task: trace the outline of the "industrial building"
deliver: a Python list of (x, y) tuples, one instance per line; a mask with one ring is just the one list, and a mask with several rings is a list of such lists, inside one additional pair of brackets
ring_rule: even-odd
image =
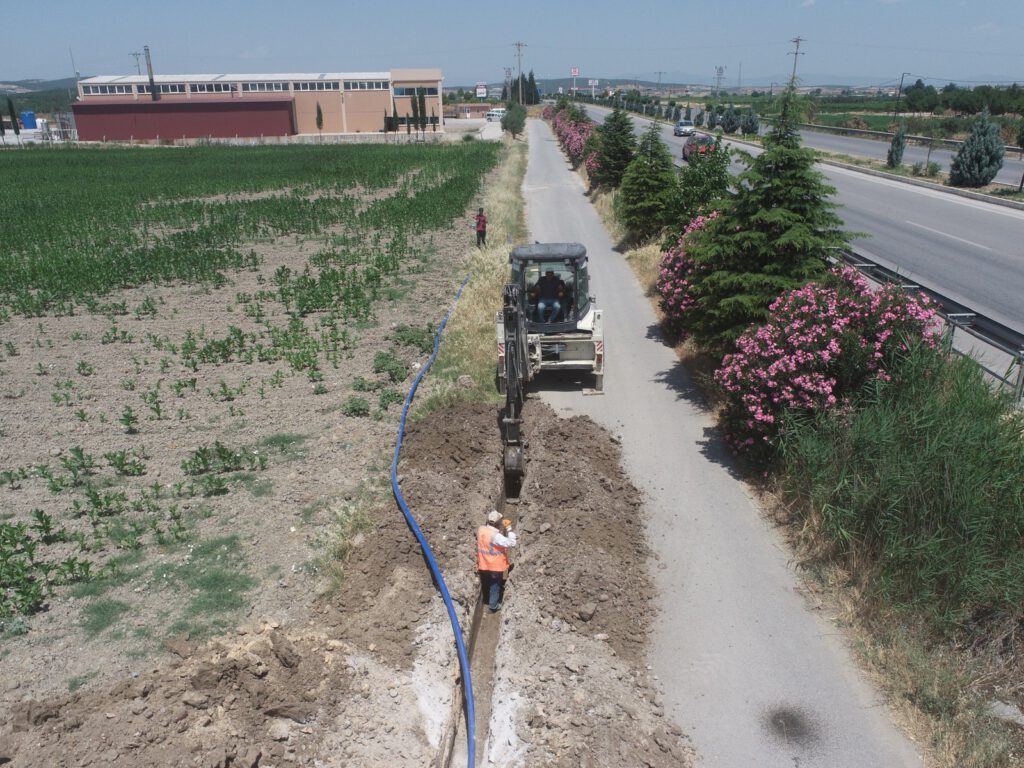
[(80, 141), (110, 141), (288, 136), (321, 133), (317, 126), (317, 106), (322, 116), (322, 134), (376, 133), (385, 130), (385, 118), (397, 114), (402, 131), (413, 114), (412, 99), (423, 93), (427, 120), (434, 119), (438, 130), (443, 130), (442, 70), (427, 68), (353, 73), (286, 73), (245, 75), (223, 74), (216, 75), (100, 76), (80, 80), (73, 110)]

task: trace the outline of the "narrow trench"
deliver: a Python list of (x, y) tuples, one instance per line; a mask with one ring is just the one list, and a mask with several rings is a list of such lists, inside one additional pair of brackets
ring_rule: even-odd
[[(483, 766), (486, 759), (493, 694), (496, 654), (503, 612), (492, 614), (486, 610), (482, 592), (478, 592), (466, 641), (469, 658), (475, 708), (475, 766)], [(457, 692), (449, 722), (451, 723), (442, 740), (439, 758), (436, 764), (439, 768), (455, 768), (468, 764), (467, 753), (465, 706), (460, 677), (456, 682)], [(518, 524), (517, 512), (518, 496), (509, 496), (504, 481), (494, 507), (502, 516), (511, 519), (514, 531)], [(509, 552), (510, 572), (515, 568), (514, 550)]]

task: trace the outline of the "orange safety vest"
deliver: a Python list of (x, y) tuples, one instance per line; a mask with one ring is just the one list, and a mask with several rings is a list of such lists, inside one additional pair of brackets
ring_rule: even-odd
[(479, 571), (498, 572), (505, 572), (509, 566), (506, 548), (493, 544), (493, 537), (498, 531), (490, 525), (483, 525), (478, 528), (477, 535), (477, 567)]

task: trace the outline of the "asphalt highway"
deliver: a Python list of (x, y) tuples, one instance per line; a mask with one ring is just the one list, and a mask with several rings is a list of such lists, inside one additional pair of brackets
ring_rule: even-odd
[[(1018, 331), (1024, 332), (1024, 211), (963, 198), (947, 193), (822, 164), (817, 167), (837, 191), (834, 199), (848, 230), (863, 234), (852, 243), (855, 250), (907, 276), (908, 280), (930, 287)], [(673, 137), (671, 125), (664, 125), (660, 134), (679, 164), (684, 139)], [(587, 106), (592, 118), (601, 122), (611, 110)], [(631, 115), (637, 133), (645, 129), (648, 121)], [(735, 146), (754, 155), (761, 151), (749, 145)]]
[[(627, 472), (645, 496), (648, 539), (658, 558), (652, 573), (660, 611), (654, 627), (649, 662), (664, 691), (666, 714), (692, 737), (704, 768), (908, 768), (922, 764), (912, 745), (893, 725), (883, 698), (863, 679), (831, 618), (803, 595), (784, 543), (766, 521), (716, 434), (714, 420), (670, 345), (662, 339), (652, 306), (620, 253), (616, 252), (577, 175), (569, 169), (548, 125), (538, 120), (528, 121), (529, 165), (523, 187), (530, 239), (546, 242), (583, 242), (590, 256), (591, 290), (604, 314), (607, 358), (603, 396), (583, 396), (579, 382), (545, 380), (530, 388), (563, 415), (587, 414), (620, 438)], [(576, 546), (589, 547), (586, 519), (574, 535)]]

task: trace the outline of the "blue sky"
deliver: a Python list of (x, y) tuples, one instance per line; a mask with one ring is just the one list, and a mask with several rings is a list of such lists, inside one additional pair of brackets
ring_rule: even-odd
[(804, 83), (846, 82), (892, 84), (905, 72), (942, 84), (949, 80), (1024, 81), (1024, 3), (1020, 0), (723, 0), (643, 0), (633, 3), (592, 0), (457, 3), (446, 0), (376, 3), (245, 0), (179, 0), (154, 4), (145, 0), (50, 0), (46, 3), (5, 0), (0, 19), (5, 30), (0, 80), (71, 77), (70, 49), (82, 74), (127, 74), (135, 71), (133, 53), (149, 43), (158, 73), (366, 71), (408, 66), (441, 66), (448, 85), (501, 81), (505, 67), (516, 66), (514, 41), (524, 41), (523, 66), (542, 79), (568, 76), (570, 66), (579, 66), (583, 78), (630, 77), (662, 81), (712, 82), (715, 65), (726, 66), (724, 84), (763, 84), (789, 76), (793, 37), (805, 38), (797, 71)]

